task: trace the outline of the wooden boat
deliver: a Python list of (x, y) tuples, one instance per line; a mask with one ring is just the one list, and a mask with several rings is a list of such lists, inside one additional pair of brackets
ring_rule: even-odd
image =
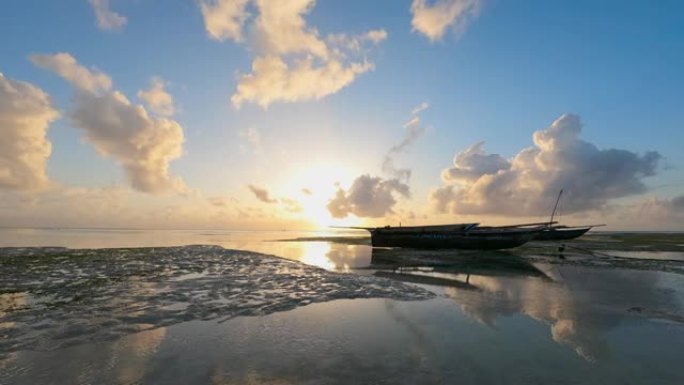
[(542, 231), (535, 235), (534, 240), (554, 241), (557, 240), (568, 240), (577, 238), (581, 236), (587, 232), (595, 226), (592, 225), (590, 226), (571, 227), (567, 226), (548, 226)]
[(597, 225), (570, 226), (558, 225), (553, 225), (556, 223), (554, 219), (563, 190), (561, 188), (552, 212), (550, 220), (544, 230), (535, 235), (534, 240), (551, 241), (569, 240), (580, 237), (594, 227), (604, 226), (603, 224)]
[(389, 226), (381, 227), (353, 227), (366, 230), (371, 233), (371, 243), (373, 247), (393, 247), (427, 249), (460, 249), (483, 250), (494, 250), (512, 248), (519, 246), (529, 241), (544, 228), (540, 226), (532, 228), (518, 228), (512, 227), (500, 228), (478, 227), (477, 223), (456, 224), (423, 226), (393, 227)]

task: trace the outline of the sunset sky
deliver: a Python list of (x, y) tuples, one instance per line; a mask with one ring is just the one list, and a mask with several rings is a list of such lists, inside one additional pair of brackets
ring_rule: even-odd
[(559, 190), (563, 188), (562, 219), (567, 224), (607, 223), (609, 229), (684, 229), (684, 4), (680, 1), (377, 0), (4, 0), (0, 19), (0, 227), (78, 227), (216, 229), (313, 229), (333, 225), (425, 224), (474, 221), (493, 224), (542, 220), (548, 217)]

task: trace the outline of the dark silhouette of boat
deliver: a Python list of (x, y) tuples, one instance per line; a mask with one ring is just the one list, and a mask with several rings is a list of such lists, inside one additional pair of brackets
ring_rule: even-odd
[(558, 225), (560, 226), (550, 226), (538, 233), (534, 236), (534, 240), (551, 241), (564, 240), (568, 240), (577, 238), (581, 236), (587, 232), (595, 226), (573, 227)]
[(569, 240), (577, 238), (583, 235), (594, 227), (604, 226), (603, 224), (597, 225), (569, 226), (555, 224), (554, 217), (557, 211), (558, 205), (563, 192), (561, 188), (551, 215), (550, 220), (545, 228), (534, 236), (534, 240), (551, 241)]
[(533, 239), (536, 234), (543, 230), (543, 226), (527, 228), (507, 227), (479, 227), (477, 223), (423, 226), (393, 227), (389, 226), (381, 227), (354, 227), (369, 231), (371, 235), (371, 243), (373, 247), (394, 247), (424, 249), (459, 249), (482, 250), (497, 250), (517, 247)]

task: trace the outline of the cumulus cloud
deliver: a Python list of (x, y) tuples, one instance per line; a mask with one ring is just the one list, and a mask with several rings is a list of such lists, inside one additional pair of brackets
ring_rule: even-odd
[[(266, 0), (216, 1), (202, 0), (200, 4), (207, 30), (212, 38), (220, 40), (230, 39), (243, 42), (242, 29), (250, 30), (250, 50), (255, 53), (250, 73), (239, 75), (237, 88), (230, 100), (237, 109), (247, 102), (257, 104), (264, 108), (275, 102), (296, 102), (320, 99), (337, 92), (354, 81), (358, 75), (373, 69), (373, 64), (366, 59), (369, 48), (388, 38), (385, 30), (373, 30), (357, 36), (349, 36), (345, 34), (331, 34), (323, 38), (316, 29), (307, 25), (305, 17), (314, 7), (316, 0)], [(253, 5), (258, 16), (250, 20), (247, 8), (249, 4)], [(249, 28), (244, 27), (251, 20)]]
[(380, 217), (393, 213), (392, 207), (397, 203), (396, 196), (409, 197), (410, 194), (409, 186), (398, 179), (383, 179), (379, 177), (372, 177), (369, 175), (361, 175), (355, 180), (350, 188), (346, 191), (341, 188), (338, 189), (334, 198), (328, 203), (327, 208), (333, 217), (338, 218), (343, 218), (351, 214), (361, 217)]
[(279, 201), (276, 199), (271, 197), (270, 193), (266, 189), (255, 186), (256, 185), (251, 185), (251, 184), (247, 186), (257, 199), (265, 203), (276, 203)]
[(146, 103), (149, 109), (159, 115), (167, 116), (171, 116), (175, 114), (175, 108), (173, 98), (171, 94), (167, 92), (165, 88), (166, 84), (160, 77), (153, 77), (150, 83), (150, 88), (147, 90), (140, 90), (137, 95), (137, 96)]
[(430, 4), (425, 0), (413, 0), (411, 7), (413, 31), (421, 33), (427, 37), (432, 41), (440, 40), (446, 31), (451, 25), (456, 32), (462, 32), (467, 25), (469, 19), (477, 15), (483, 0), (437, 0)]
[(419, 114), (430, 106), (424, 102), (412, 110), (411, 117), (403, 126), (407, 131), (403, 139), (391, 147), (383, 158), (382, 171), (387, 174), (388, 178), (375, 177), (365, 174), (356, 178), (348, 190), (338, 188), (335, 196), (328, 202), (327, 209), (334, 218), (343, 218), (351, 214), (361, 217), (382, 217), (389, 214), (395, 214), (394, 207), (397, 203), (398, 197), (410, 198), (410, 188), (408, 184), (411, 174), (411, 168), (398, 168), (395, 164), (395, 158), (402, 153), (406, 152), (425, 131), (420, 119)]
[(74, 108), (69, 112), (69, 117), (73, 124), (84, 131), (86, 140), (91, 143), (100, 154), (114, 158), (123, 168), (133, 188), (143, 192), (158, 193), (174, 190), (180, 192), (187, 192), (186, 187), (180, 178), (169, 176), (169, 162), (181, 156), (184, 138), (183, 129), (178, 122), (165, 118), (150, 117), (144, 107), (132, 104), (123, 93), (111, 89), (111, 82), (108, 76), (96, 71), (92, 71), (78, 64), (72, 56), (66, 53), (50, 55), (32, 55), (31, 60), (39, 66), (54, 71), (77, 89)]
[(534, 146), (525, 149), (509, 160), (495, 154), (486, 154), (482, 141), (455, 156), (453, 166), (442, 171), (442, 178), (446, 185), (432, 191), (431, 200), (436, 211), (458, 214), (537, 215), (545, 214), (560, 190), (564, 191), (564, 211), (570, 213), (603, 207), (610, 200), (644, 192), (646, 188), (642, 178), (654, 175), (661, 156), (653, 151), (640, 155), (629, 151), (616, 149), (599, 149), (594, 145), (578, 138), (582, 127), (579, 116), (567, 114), (557, 119), (548, 128), (535, 132), (533, 136)]
[(200, 0), (199, 4), (204, 19), (206, 31), (211, 38), (221, 41), (229, 39), (236, 41), (243, 41), (242, 31), (242, 27), (244, 23), (249, 15), (246, 8), (249, 0)]
[(2, 138), (0, 142), (0, 188), (20, 190), (30, 190), (39, 189), (47, 186), (49, 182), (46, 172), (46, 162), (51, 153), (51, 145), (46, 136), (46, 132), (50, 123), (57, 118), (59, 114), (53, 107), (49, 95), (39, 88), (29, 83), (9, 79), (0, 73), (0, 134)]
[(406, 136), (402, 140), (402, 141), (390, 148), (390, 149), (383, 159), (382, 168), (383, 172), (393, 176), (395, 178), (408, 182), (411, 175), (411, 170), (407, 168), (397, 168), (395, 165), (395, 157), (400, 154), (407, 151), (419, 137), (423, 135), (426, 129), (422, 126), (419, 114), (429, 107), (428, 103), (424, 102), (413, 109), (410, 120), (402, 126), (407, 130)]
[(127, 18), (111, 10), (109, 6), (109, 0), (88, 0), (94, 10), (97, 20), (98, 27), (103, 30), (114, 30), (121, 29), (127, 22)]

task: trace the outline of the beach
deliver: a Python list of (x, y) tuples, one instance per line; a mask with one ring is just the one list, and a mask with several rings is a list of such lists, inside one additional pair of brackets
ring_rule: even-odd
[(680, 384), (684, 379), (679, 363), (684, 342), (684, 235), (677, 233), (591, 233), (558, 249), (558, 243), (536, 242), (504, 252), (373, 249), (363, 232), (268, 232), (133, 230), (3, 229), (0, 233), (0, 384), (129, 384), (133, 383), (282, 384), (492, 384), (511, 383)]

